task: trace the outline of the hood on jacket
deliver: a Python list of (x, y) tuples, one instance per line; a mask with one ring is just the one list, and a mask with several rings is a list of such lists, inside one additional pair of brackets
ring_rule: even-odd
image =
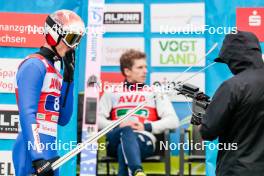
[(252, 33), (243, 31), (239, 31), (235, 34), (227, 34), (224, 39), (222, 47), (219, 54), (218, 58), (215, 59), (215, 62), (218, 62), (227, 64), (232, 73), (235, 75), (247, 69), (255, 69), (260, 68), (264, 66), (264, 63), (262, 59), (262, 54), (261, 49), (258, 38)]

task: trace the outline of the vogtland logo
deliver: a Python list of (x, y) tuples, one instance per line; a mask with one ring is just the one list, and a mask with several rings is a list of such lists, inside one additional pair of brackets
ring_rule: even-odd
[(162, 64), (166, 64), (171, 63), (176, 64), (180, 62), (181, 62), (185, 64), (195, 64), (195, 63), (197, 59), (197, 54), (196, 56), (194, 52), (196, 49), (195, 44), (198, 42), (194, 40), (188, 40), (190, 41), (185, 40), (179, 41), (175, 40), (171, 40), (169, 41), (159, 41), (159, 45), (162, 51), (179, 52), (176, 54), (171, 53), (169, 54), (160, 54), (160, 63)]
[(205, 42), (204, 38), (160, 38), (156, 39), (152, 39), (152, 50), (153, 56), (152, 65), (155, 66), (187, 66), (191, 65), (200, 66), (204, 66), (204, 61), (200, 63), (200, 57), (204, 55), (205, 51)]

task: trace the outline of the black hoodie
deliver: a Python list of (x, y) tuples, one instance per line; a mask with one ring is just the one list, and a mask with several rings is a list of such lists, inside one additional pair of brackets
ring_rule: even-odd
[(220, 86), (213, 97), (211, 102), (206, 111), (206, 116), (202, 119), (201, 134), (204, 140), (213, 140), (219, 137), (219, 144), (220, 150), (218, 151), (216, 175), (219, 176), (260, 176), (264, 175), (264, 70), (263, 68), (264, 64), (262, 59), (261, 50), (257, 37), (253, 34), (249, 32), (239, 32), (236, 34), (228, 34), (225, 38), (219, 56), (215, 61), (227, 64), (234, 76), (223, 83)]

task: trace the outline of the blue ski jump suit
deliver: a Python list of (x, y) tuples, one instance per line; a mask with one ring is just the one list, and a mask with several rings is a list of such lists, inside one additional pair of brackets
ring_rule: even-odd
[[(13, 150), (13, 159), (16, 176), (26, 176), (35, 172), (32, 166), (32, 161), (40, 159), (51, 160), (58, 157), (58, 152), (47, 143), (52, 144), (56, 143), (57, 133), (57, 124), (64, 126), (68, 123), (71, 117), (73, 106), (73, 83), (63, 82), (61, 74), (55, 70), (53, 57), (56, 57), (49, 49), (42, 47), (40, 50), (40, 54), (35, 54), (30, 56), (22, 62), (17, 73), (16, 80), (17, 87), (16, 90), (17, 101), (19, 109), (20, 123), (22, 129), (17, 138)], [(66, 89), (69, 83), (68, 93), (65, 105), (63, 107), (62, 105), (66, 96)], [(55, 175), (59, 176), (59, 171), (55, 170)]]

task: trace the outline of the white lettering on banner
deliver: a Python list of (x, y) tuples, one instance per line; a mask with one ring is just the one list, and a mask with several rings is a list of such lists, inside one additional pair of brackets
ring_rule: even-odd
[(15, 126), (16, 123), (19, 123), (19, 115), (11, 115), (11, 126)]
[(14, 127), (16, 123), (19, 123), (19, 115), (11, 115), (11, 117), (10, 121), (5, 121), (5, 115), (4, 114), (0, 114), (0, 126), (10, 126)]
[(13, 36), (7, 34), (3, 36), (0, 36), (0, 42), (3, 43), (20, 43), (18, 44), (22, 43), (22, 44), (26, 43), (26, 39), (25, 37)]
[(140, 24), (141, 22), (141, 13), (139, 12), (106, 12), (104, 15), (104, 24)]
[(3, 104), (1, 105), (0, 106), (0, 139), (16, 139), (17, 135), (20, 130), (19, 115), (17, 105), (11, 105)]
[(18, 32), (22, 34), (24, 33), (27, 34), (32, 34), (30, 33), (36, 34), (36, 33), (40, 34), (44, 34), (44, 28), (43, 26), (29, 25), (23, 26), (25, 25), (16, 25), (4, 24), (0, 24), (0, 31), (5, 31), (9, 32), (13, 31), (14, 32)]
[[(204, 66), (205, 64), (205, 59), (201, 58), (205, 53), (205, 39), (203, 38), (154, 38), (151, 42), (152, 58), (151, 62), (153, 67), (154, 66)], [(203, 59), (202, 61), (199, 59)]]
[(249, 26), (261, 26), (261, 16), (259, 15), (258, 14), (257, 10), (255, 10), (251, 13), (253, 14), (249, 16)]
[(0, 125), (3, 126), (9, 126), (9, 123), (4, 121), (4, 114), (1, 114), (0, 117)]

